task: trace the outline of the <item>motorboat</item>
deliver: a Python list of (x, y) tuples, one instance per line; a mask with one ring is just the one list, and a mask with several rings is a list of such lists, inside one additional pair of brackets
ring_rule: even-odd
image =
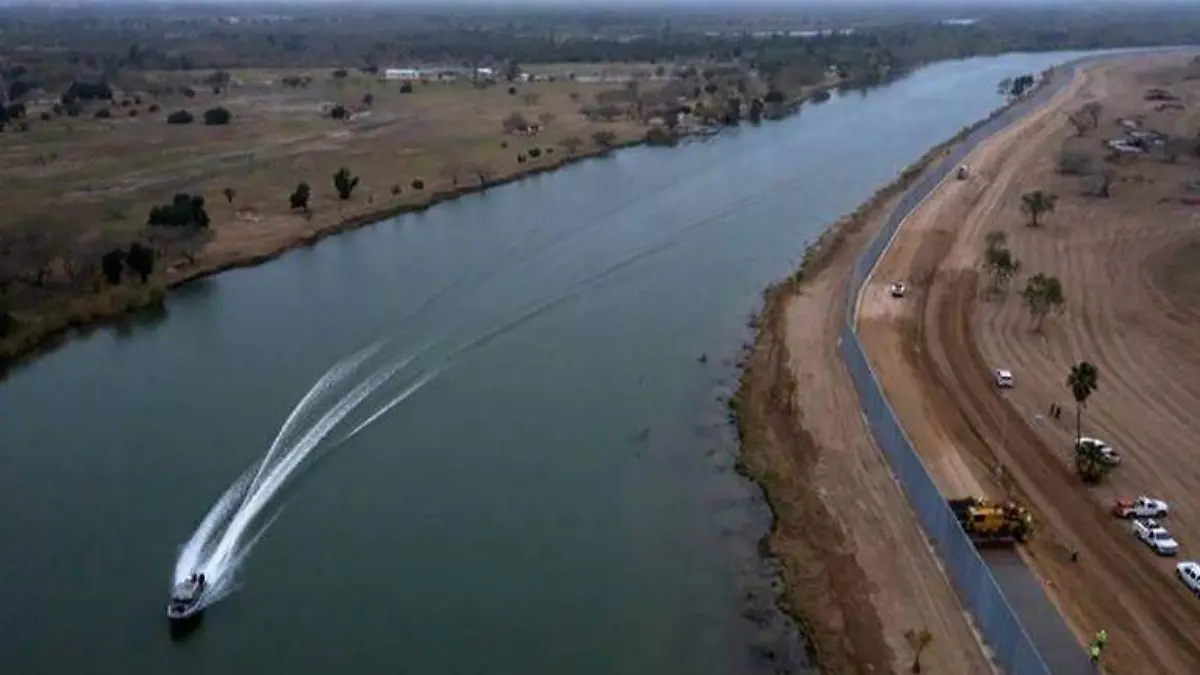
[(202, 608), (200, 602), (207, 587), (207, 582), (203, 573), (193, 573), (188, 578), (174, 586), (167, 608), (167, 617), (173, 622), (185, 621), (198, 615)]

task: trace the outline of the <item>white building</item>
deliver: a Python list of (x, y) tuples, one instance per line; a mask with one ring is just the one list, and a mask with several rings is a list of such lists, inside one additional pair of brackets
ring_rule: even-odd
[(413, 81), (421, 79), (423, 73), (419, 69), (407, 68), (388, 68), (383, 71), (384, 80), (405, 81)]

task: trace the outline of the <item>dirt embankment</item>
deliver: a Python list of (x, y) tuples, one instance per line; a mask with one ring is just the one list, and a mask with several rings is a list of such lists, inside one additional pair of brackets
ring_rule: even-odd
[(786, 604), (804, 627), (821, 669), (830, 673), (908, 672), (912, 657), (904, 632), (929, 628), (935, 639), (921, 661), (930, 672), (989, 673), (994, 668), (863, 420), (856, 393), (838, 351), (839, 332), (845, 321), (847, 283), (858, 254), (879, 230), (905, 190), (972, 129), (967, 129), (931, 152), (855, 212), (839, 221), (808, 249), (801, 271), (767, 291), (754, 349), (746, 362), (741, 387), (733, 405), (742, 436), (744, 469), (764, 487), (775, 518), (768, 550), (782, 562)]
[[(944, 492), (1016, 496), (1031, 505), (1040, 527), (1025, 553), (1082, 642), (1102, 627), (1111, 635), (1104, 666), (1107, 673), (1200, 673), (1200, 602), (1173, 577), (1175, 561), (1159, 560), (1106, 511), (1113, 497), (1146, 493), (1170, 500), (1174, 507), (1168, 523), (1182, 547), (1182, 558), (1197, 558), (1200, 546), (1200, 474), (1192, 470), (1191, 447), (1200, 430), (1195, 411), (1199, 409), (1200, 317), (1193, 309), (1197, 287), (1189, 281), (1200, 221), (1191, 185), (1200, 162), (1192, 150), (1175, 158), (1159, 149), (1141, 157), (1109, 162), (1104, 142), (1127, 132), (1118, 119), (1133, 119), (1175, 141), (1193, 138), (1200, 115), (1200, 68), (1186, 57), (1132, 57), (1093, 66), (1069, 96), (978, 148), (968, 159), (974, 174), (968, 182), (944, 184), (906, 223), (864, 294), (860, 327), (870, 359), (908, 433)], [(1084, 359), (1100, 367), (1100, 389), (1088, 402), (1083, 432), (1112, 441), (1125, 458), (1106, 485), (1088, 489), (1075, 473), (1070, 447), (1076, 431), (1072, 397), (1065, 384), (1070, 367)], [(984, 300), (980, 266), (986, 233), (1003, 231), (1023, 268), (1005, 295)], [(1065, 287), (1066, 309), (1037, 334), (1019, 291), (1036, 272), (1057, 276)], [(1057, 207), (1040, 228), (1027, 227), (1020, 196), (1039, 188), (1058, 195)], [(1066, 116), (1091, 101), (1103, 107), (1098, 128), (1078, 138)], [(1018, 387), (1004, 395), (992, 389), (988, 372), (997, 366), (1014, 370)], [(886, 284), (895, 279), (910, 279), (914, 291), (900, 303), (886, 296)], [(1059, 173), (1063, 153), (1087, 156), (1082, 176)], [(1171, 89), (1179, 108), (1145, 100), (1144, 93), (1154, 87)], [(1056, 420), (1045, 413), (1056, 402), (1069, 411)], [(1098, 197), (1098, 184), (1111, 180), (1111, 197)]]

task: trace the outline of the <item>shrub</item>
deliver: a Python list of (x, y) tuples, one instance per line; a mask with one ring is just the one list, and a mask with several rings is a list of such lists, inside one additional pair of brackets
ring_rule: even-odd
[(527, 152), (528, 156), (532, 158), (538, 158), (541, 154), (541, 149), (537, 147), (532, 147)]
[(152, 207), (146, 223), (151, 226), (184, 227), (192, 226), (199, 227), (207, 227), (211, 221), (205, 210), (203, 196), (184, 193), (177, 193), (171, 203)]
[(332, 76), (339, 79), (346, 78), (348, 74), (345, 69), (340, 68), (336, 69), (332, 72)]
[(419, 179), (414, 179), (411, 183), (411, 187), (415, 190), (423, 190), (424, 186), (423, 180)]
[(194, 116), (186, 110), (179, 110), (169, 114), (166, 120), (168, 124), (191, 124), (194, 120)]
[(113, 92), (110, 86), (103, 82), (95, 83), (74, 81), (62, 95), (61, 102), (65, 104), (72, 100), (107, 100), (112, 98)]
[(311, 187), (305, 182), (300, 182), (294, 192), (289, 195), (289, 202), (291, 210), (308, 210), (308, 204), (311, 194)]
[(1067, 150), (1063, 150), (1060, 154), (1059, 161), (1059, 172), (1063, 174), (1081, 176), (1089, 175), (1092, 171), (1092, 158), (1087, 154)]
[(509, 95), (516, 95), (517, 91), (516, 87), (514, 87), (510, 86), (507, 91)]
[(502, 127), (504, 132), (511, 133), (528, 129), (530, 125), (529, 121), (519, 112), (515, 111), (502, 121)]
[(49, 112), (45, 112), (45, 111), (40, 114), (40, 119), (43, 121), (50, 121), (52, 118), (52, 114)]
[(332, 119), (341, 120), (349, 118), (349, 113), (343, 105), (338, 104), (331, 109), (329, 114)]
[(411, 82), (405, 82), (400, 86), (399, 91), (402, 94), (409, 94), (413, 93), (413, 88)]
[(597, 146), (606, 148), (611, 147), (612, 143), (617, 139), (613, 132), (606, 130), (600, 130), (592, 134), (593, 143)]
[(139, 113), (137, 109), (130, 109), (128, 112), (128, 116), (132, 118), (133, 118), (137, 117)]
[(342, 167), (333, 175), (333, 181), (340, 200), (348, 200), (359, 183), (359, 177), (353, 176), (347, 167)]
[(226, 109), (222, 107), (217, 107), (205, 111), (204, 116), (204, 125), (225, 125), (229, 124), (232, 118), (232, 114)]
[(111, 112), (108, 108), (102, 108), (94, 112), (94, 118), (99, 119), (108, 119), (112, 117)]
[(655, 126), (649, 129), (646, 133), (644, 139), (648, 145), (665, 146), (674, 145), (677, 141), (676, 136), (668, 130), (662, 127)]
[(147, 111), (151, 113), (155, 113), (160, 110), (160, 106), (157, 104), (152, 104), (148, 107)]
[(402, 189), (400, 184), (393, 184), (391, 187), (391, 194), (394, 196), (398, 196), (402, 193)]

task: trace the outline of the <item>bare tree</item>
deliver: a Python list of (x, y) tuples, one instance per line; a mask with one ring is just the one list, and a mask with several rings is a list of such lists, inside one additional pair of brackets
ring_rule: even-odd
[(149, 226), (139, 230), (138, 239), (155, 253), (156, 258), (165, 262), (180, 258), (190, 265), (195, 264), (197, 255), (214, 236), (210, 228), (190, 227), (165, 227)]
[(593, 133), (592, 137), (593, 142), (597, 147), (606, 148), (610, 148), (616, 139), (616, 135), (612, 132), (608, 130), (601, 130)]
[(1160, 151), (1164, 162), (1172, 164), (1176, 163), (1180, 156), (1185, 156), (1191, 153), (1195, 146), (1195, 142), (1184, 138), (1172, 136), (1165, 138), (1160, 147)]
[(1100, 102), (1089, 102), (1074, 113), (1068, 116), (1068, 119), (1074, 127), (1077, 136), (1081, 137), (1090, 131), (1098, 129), (1102, 108)]
[(1060, 154), (1059, 161), (1059, 172), (1067, 175), (1084, 176), (1089, 175), (1092, 171), (1092, 156), (1082, 152), (1063, 149)]
[(525, 130), (529, 128), (530, 124), (523, 114), (516, 110), (502, 121), (502, 126), (505, 133), (512, 133)]
[(1097, 197), (1107, 198), (1111, 196), (1111, 185), (1115, 180), (1117, 175), (1114, 169), (1106, 166), (1096, 175), (1093, 192)]
[(491, 179), (492, 175), (490, 168), (481, 164), (474, 164), (467, 170), (476, 177), (481, 187), (487, 184), (487, 182)]
[(570, 154), (574, 154), (583, 146), (584, 142), (582, 139), (577, 136), (570, 136), (560, 141), (560, 145)]
[(460, 175), (463, 170), (458, 164), (449, 164), (442, 167), (439, 174), (450, 180), (453, 187), (458, 187)]

